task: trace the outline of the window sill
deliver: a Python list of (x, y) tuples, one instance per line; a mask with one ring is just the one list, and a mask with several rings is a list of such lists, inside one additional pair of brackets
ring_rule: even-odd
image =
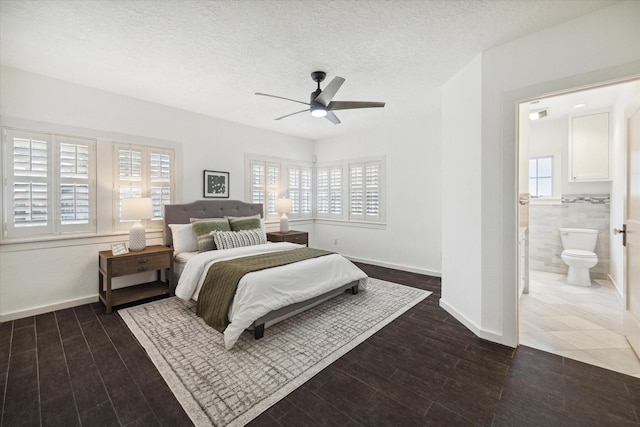
[[(290, 217), (289, 222), (290, 228), (293, 224), (304, 225), (308, 224), (310, 225), (315, 224), (328, 225), (343, 226), (364, 228), (377, 229), (386, 229), (386, 223), (382, 222), (373, 222), (348, 220), (328, 218), (311, 218), (291, 219)], [(264, 222), (268, 229), (279, 225), (279, 220), (270, 219)]]
[[(42, 237), (25, 239), (26, 238), (16, 239), (5, 239), (0, 242), (0, 253), (5, 252), (12, 252), (41, 249), (101, 244), (110, 244), (124, 241), (128, 243), (129, 235), (129, 231), (121, 231), (109, 234), (93, 235), (77, 235), (69, 236), (63, 235)], [(146, 240), (157, 239), (162, 239), (162, 230), (155, 229), (146, 231)]]
[(386, 223), (382, 222), (373, 222), (363, 221), (345, 220), (339, 219), (321, 218), (317, 218), (315, 221), (316, 224), (326, 225), (343, 226), (364, 228), (377, 229), (386, 229)]

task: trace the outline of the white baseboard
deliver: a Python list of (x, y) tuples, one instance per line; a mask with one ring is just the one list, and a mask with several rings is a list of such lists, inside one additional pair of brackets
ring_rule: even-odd
[(640, 360), (640, 319), (636, 319), (629, 310), (624, 312), (623, 321), (623, 331), (626, 338), (631, 347), (634, 351)]
[(478, 337), (486, 340), (514, 348), (514, 346), (510, 343), (505, 342), (503, 335), (499, 333), (483, 329), (458, 311), (449, 304), (442, 298), (440, 298), (439, 305)]
[[(37, 315), (91, 303), (98, 301), (98, 296), (97, 295), (83, 297), (56, 303), (23, 310), (0, 314), (0, 322), (5, 322)], [(347, 256), (345, 255), (346, 258), (354, 262), (358, 262), (415, 273), (436, 277), (441, 277), (441, 272), (434, 271), (397, 264), (388, 263), (366, 259)]]
[(607, 278), (611, 281), (614, 286), (615, 292), (618, 300), (622, 309), (625, 310), (626, 306), (626, 302), (624, 297), (621, 291), (616, 282), (610, 274), (608, 274)]
[(96, 302), (98, 301), (98, 295), (97, 295), (88, 296), (65, 301), (53, 304), (41, 306), (24, 310), (23, 310), (0, 314), (0, 323), (42, 314), (73, 307)]
[(410, 272), (420, 274), (427, 275), (435, 277), (441, 277), (441, 272), (433, 271), (425, 269), (403, 265), (384, 262), (361, 258), (349, 256), (343, 254), (344, 257), (354, 262), (358, 262), (388, 268)]

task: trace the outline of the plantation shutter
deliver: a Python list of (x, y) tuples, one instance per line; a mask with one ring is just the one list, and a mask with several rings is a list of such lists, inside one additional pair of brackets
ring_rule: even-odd
[(316, 202), (316, 211), (318, 216), (325, 216), (329, 214), (329, 196), (330, 192), (329, 187), (329, 168), (318, 168), (317, 170), (316, 189), (317, 193)]
[(292, 218), (312, 217), (312, 172), (311, 168), (294, 166), (288, 166), (288, 196), (292, 201)]
[(124, 230), (131, 226), (132, 220), (121, 220), (122, 206), (122, 200), (129, 198), (138, 198), (143, 197), (152, 199), (153, 215), (146, 227), (160, 227), (163, 219), (165, 205), (173, 202), (174, 176), (174, 150), (139, 145), (121, 144), (114, 144), (115, 169), (116, 179), (114, 185), (114, 196), (118, 198), (114, 202), (114, 229)]
[(294, 217), (300, 212), (300, 169), (296, 167), (289, 167), (288, 170), (289, 181), (288, 186), (288, 196), (292, 201), (292, 209), (291, 216)]
[(122, 213), (122, 200), (129, 198), (138, 198), (142, 197), (143, 175), (143, 154), (141, 149), (120, 146), (116, 146), (117, 176), (117, 190), (115, 194), (119, 195), (114, 207), (117, 211), (114, 213), (115, 227), (123, 229), (122, 224), (132, 223), (121, 219)]
[(14, 238), (53, 235), (64, 233), (84, 233), (95, 232), (95, 140), (12, 129), (3, 129), (6, 170), (4, 176), (5, 182), (4, 191), (7, 216), (4, 225), (4, 238)]
[(380, 163), (368, 163), (365, 167), (365, 215), (367, 220), (380, 220)]
[(331, 168), (329, 171), (329, 211), (332, 216), (342, 216), (342, 168)]
[(265, 219), (272, 218), (277, 218), (278, 214), (275, 210), (275, 203), (278, 197), (280, 185), (280, 165), (261, 161), (251, 161), (250, 165), (251, 171), (251, 187), (250, 191), (252, 203), (262, 203), (265, 211)]
[(279, 216), (275, 209), (275, 204), (279, 194), (280, 188), (280, 165), (267, 163), (266, 168), (266, 179), (267, 185), (266, 204), (265, 208), (267, 218)]
[(312, 214), (312, 172), (311, 168), (303, 167), (301, 169), (300, 196), (300, 216), (310, 217)]
[(316, 210), (318, 217), (325, 217), (342, 218), (342, 195), (343, 191), (342, 184), (342, 168), (338, 166), (332, 166), (330, 167), (319, 167), (317, 170), (317, 180), (316, 178), (317, 192), (316, 200), (317, 205)]
[(258, 204), (264, 204), (266, 196), (265, 173), (266, 168), (264, 162), (251, 162), (251, 203)]
[(53, 233), (53, 198), (49, 193), (52, 183), (50, 172), (52, 164), (52, 135), (6, 129), (4, 132), (7, 164), (6, 172), (7, 210), (7, 222), (5, 226), (5, 237), (19, 237)]
[(353, 219), (364, 219), (364, 168), (363, 164), (356, 164), (354, 165), (350, 165), (350, 217)]
[(350, 194), (349, 198), (350, 204), (350, 219), (368, 221), (381, 221), (381, 162), (375, 161), (369, 162), (350, 164)]
[(153, 208), (153, 221), (163, 220), (164, 206), (171, 203), (172, 197), (173, 152), (164, 150), (151, 149), (149, 155), (149, 164), (150, 196), (152, 200)]
[(56, 137), (58, 148), (59, 185), (58, 204), (61, 232), (95, 231), (95, 140), (66, 137)]

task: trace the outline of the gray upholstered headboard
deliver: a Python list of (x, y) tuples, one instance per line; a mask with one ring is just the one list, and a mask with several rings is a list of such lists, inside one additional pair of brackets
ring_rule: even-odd
[(233, 200), (200, 200), (190, 203), (184, 204), (164, 205), (164, 212), (163, 245), (172, 246), (172, 235), (168, 224), (188, 224), (191, 218), (219, 218), (227, 216), (249, 216), (258, 214), (263, 217), (263, 204), (252, 204), (241, 201)]

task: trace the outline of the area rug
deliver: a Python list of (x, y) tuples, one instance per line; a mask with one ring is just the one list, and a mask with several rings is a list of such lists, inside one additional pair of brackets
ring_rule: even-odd
[(251, 332), (245, 331), (232, 349), (226, 351), (221, 334), (205, 324), (195, 313), (195, 304), (173, 297), (117, 311), (150, 356), (150, 357), (189, 416), (196, 426), (240, 426), (247, 423), (308, 380), (320, 371), (422, 300), (429, 296), (431, 292), (371, 278), (366, 290), (354, 295), (346, 293), (266, 329), (264, 338), (255, 341)]

